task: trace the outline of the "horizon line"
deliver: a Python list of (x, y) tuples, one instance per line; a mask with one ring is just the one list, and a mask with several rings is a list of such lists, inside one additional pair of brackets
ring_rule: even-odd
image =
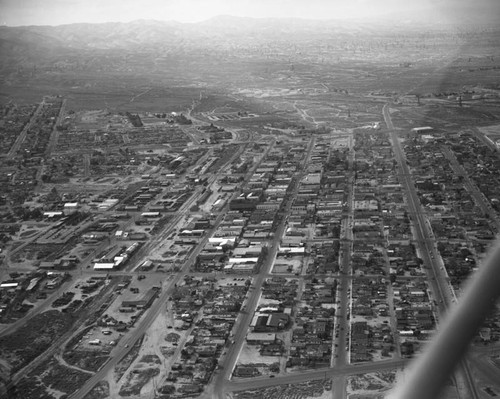
[[(243, 16), (227, 14), (220, 14), (198, 21), (181, 21), (174, 19), (168, 19), (140, 18), (123, 21), (121, 20), (116, 20), (93, 22), (86, 22), (86, 21), (57, 24), (9, 24), (5, 22), (0, 26), (12, 28), (23, 27), (55, 27), (75, 25), (95, 25), (118, 24), (128, 24), (140, 22), (169, 23), (173, 23), (181, 25), (193, 25), (202, 24), (214, 20), (222, 18), (226, 18), (257, 21), (283, 21), (287, 20), (291, 21), (308, 22), (319, 22), (326, 23), (330, 22), (341, 23), (365, 23), (369, 20), (370, 24), (383, 24), (385, 25), (390, 16), (379, 16), (376, 18), (361, 18), (357, 17), (339, 18), (307, 18), (303, 17), (287, 16), (282, 17), (278, 16), (261, 17), (255, 16)], [(411, 19), (407, 18), (394, 24), (396, 26), (416, 24), (421, 24), (425, 22), (417, 19)], [(443, 20), (438, 23), (450, 25), (457, 23), (450, 20)], [(473, 24), (477, 25), (477, 22), (468, 21), (462, 21), (461, 24)], [(485, 21), (483, 25), (493, 25), (492, 21)], [(434, 25), (436, 21), (432, 22), (427, 19), (427, 25)]]

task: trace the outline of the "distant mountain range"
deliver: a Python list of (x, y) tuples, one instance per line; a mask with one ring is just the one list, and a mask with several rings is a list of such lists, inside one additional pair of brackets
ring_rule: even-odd
[(219, 40), (235, 39), (239, 40), (260, 39), (273, 40), (286, 37), (290, 39), (305, 33), (339, 33), (347, 31), (355, 32), (365, 28), (351, 24), (342, 26), (337, 23), (302, 20), (256, 19), (221, 16), (195, 24), (146, 20), (139, 20), (126, 23), (75, 24), (55, 26), (42, 26), (0, 27), (1, 50), (13, 50), (18, 46), (37, 46), (42, 50), (47, 47), (54, 48), (97, 49), (126, 48), (138, 46), (151, 46), (172, 43), (184, 40), (192, 41)]
[(377, 48), (389, 42), (399, 42), (405, 34), (412, 37), (418, 45), (420, 36), (431, 37), (433, 33), (447, 31), (450, 25), (430, 23), (426, 25), (387, 16), (385, 23), (380, 18), (373, 22), (324, 20), (284, 19), (262, 19), (227, 16), (219, 16), (199, 23), (182, 23), (171, 21), (139, 20), (126, 23), (121, 22), (92, 24), (83, 23), (53, 26), (38, 26), (0, 27), (0, 76), (23, 76), (23, 69), (37, 67), (56, 72), (65, 69), (79, 70), (90, 69), (97, 71), (130, 69), (132, 60), (137, 65), (141, 63), (147, 67), (158, 62), (174, 62), (186, 57), (191, 58), (196, 57), (202, 64), (204, 59), (225, 59), (232, 56), (242, 56), (250, 59), (258, 55), (263, 59), (280, 56), (285, 61), (291, 54), (306, 57), (314, 52), (314, 57), (325, 57), (335, 51), (349, 50), (363, 52), (368, 47)]
[(422, 29), (421, 25), (415, 25), (397, 21), (389, 24), (358, 22), (351, 21), (286, 19), (261, 19), (225, 16), (220, 16), (198, 23), (182, 23), (171, 21), (138, 20), (126, 23), (111, 23), (89, 24), (84, 23), (53, 26), (40, 26), (0, 27), (0, 50), (2, 54), (24, 50), (43, 52), (48, 49), (112, 49), (164, 45), (181, 41), (198, 42), (209, 45), (213, 42), (233, 40), (245, 42), (267, 40), (300, 40), (309, 35), (346, 36), (369, 34), (376, 32), (386, 32), (396, 29)]
[[(41, 52), (48, 48), (105, 49), (163, 45), (184, 40), (191, 41), (204, 41), (208, 46), (211, 41), (241, 40), (245, 42), (252, 40), (276, 40), (285, 39), (289, 41), (299, 40), (306, 35), (333, 35), (346, 36), (368, 34), (398, 30), (423, 29), (422, 24), (393, 18), (390, 23), (378, 20), (371, 23), (350, 21), (289, 19), (262, 19), (225, 16), (220, 16), (198, 23), (182, 23), (171, 21), (138, 20), (126, 23), (111, 23), (89, 24), (84, 23), (53, 26), (40, 26), (0, 27), (0, 51), (14, 51), (20, 46), (33, 52), (35, 46)], [(441, 29), (443, 25), (434, 23), (433, 27)]]

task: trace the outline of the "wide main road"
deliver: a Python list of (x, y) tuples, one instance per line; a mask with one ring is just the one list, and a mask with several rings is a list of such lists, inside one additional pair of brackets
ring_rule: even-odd
[(30, 119), (21, 132), (12, 146), (7, 155), (10, 160), (15, 156), (21, 145), (24, 141), (26, 137), (28, 131), (35, 122), (42, 111), (45, 104), (45, 96), (35, 111), (32, 115)]
[[(79, 399), (83, 399), (92, 389), (97, 383), (104, 379), (125, 356), (146, 332), (158, 316), (170, 296), (175, 285), (179, 283), (189, 271), (190, 266), (194, 263), (198, 255), (205, 246), (211, 236), (211, 232), (207, 232), (203, 239), (182, 266), (181, 271), (177, 274), (162, 287), (162, 292), (142, 318), (138, 321), (138, 325), (130, 334), (125, 336), (121, 339), (119, 344), (112, 353), (112, 356), (108, 362), (84, 384), (82, 388), (73, 394), (70, 398)], [(273, 140), (270, 144), (261, 158), (248, 173), (245, 182), (249, 180), (251, 176), (260, 164), (270, 150), (274, 147), (275, 141)], [(229, 200), (224, 209), (217, 217), (211, 230), (216, 230), (218, 226), (222, 221), (229, 206)]]
[(72, 337), (80, 331), (86, 326), (86, 322), (89, 318), (93, 317), (100, 307), (111, 298), (115, 295), (113, 292), (118, 280), (109, 284), (102, 289), (89, 306), (83, 309), (83, 314), (70, 329), (61, 336), (51, 343), (45, 351), (21, 369), (11, 376), (12, 380), (12, 383), (17, 384), (49, 358), (55, 355), (70, 341)]
[[(346, 204), (346, 215), (342, 221), (341, 238), (339, 256), (339, 266), (340, 274), (337, 294), (338, 302), (337, 311), (335, 315), (334, 332), (334, 336), (332, 342), (332, 364), (338, 367), (342, 367), (348, 364), (350, 354), (347, 348), (348, 346), (350, 330), (350, 321), (348, 317), (350, 313), (349, 306), (349, 302), (350, 296), (349, 292), (352, 286), (352, 267), (351, 258), (353, 247), (353, 235), (352, 231), (353, 217), (354, 183), (353, 162), (354, 164), (354, 151), (351, 144), (351, 147), (348, 158), (348, 188)], [(345, 375), (337, 375), (333, 384), (333, 399), (344, 399), (346, 395), (346, 380)]]
[(307, 370), (302, 370), (273, 378), (264, 377), (260, 377), (249, 379), (241, 379), (234, 381), (230, 381), (226, 383), (226, 391), (238, 391), (265, 388), (278, 385), (295, 384), (312, 380), (321, 380), (335, 378), (339, 377), (342, 378), (353, 375), (358, 375), (377, 372), (387, 371), (405, 367), (409, 361), (408, 359), (391, 359), (377, 362), (370, 362), (353, 365), (347, 365)]
[[(383, 108), (383, 116), (391, 137), (392, 144), (395, 156), (401, 172), (400, 180), (405, 190), (407, 197), (407, 204), (413, 220), (418, 243), (424, 263), (431, 266), (429, 274), (429, 283), (434, 296), (439, 299), (438, 307), (440, 314), (444, 314), (447, 310), (454, 302), (454, 295), (451, 287), (447, 279), (446, 272), (437, 261), (438, 257), (438, 253), (432, 234), (424, 216), (418, 196), (410, 174), (406, 159), (390, 116), (390, 111), (387, 103)], [(455, 376), (460, 396), (467, 399), (478, 398), (475, 384), (467, 362), (465, 360), (460, 363)]]
[[(270, 248), (265, 261), (261, 267), (259, 275), (255, 277), (250, 288), (252, 291), (246, 303), (246, 311), (238, 321), (231, 346), (227, 350), (223, 363), (222, 368), (215, 379), (214, 391), (220, 399), (225, 399), (225, 387), (230, 378), (236, 364), (237, 359), (244, 343), (256, 307), (260, 298), (262, 285), (270, 273), (279, 249), (279, 244), (286, 227), (286, 217), (283, 217), (276, 229), (272, 247)], [(286, 204), (284, 213), (288, 214), (291, 208), (294, 198), (298, 192), (301, 178), (304, 176), (311, 153), (316, 139), (311, 138), (308, 147), (301, 169), (293, 180), (295, 185), (291, 194), (285, 197)]]
[[(164, 286), (161, 294), (155, 301), (151, 307), (139, 321), (138, 325), (130, 334), (125, 336), (120, 340), (119, 345), (115, 348), (109, 361), (95, 374), (85, 383), (83, 387), (70, 397), (77, 399), (83, 399), (92, 389), (98, 382), (105, 378), (108, 373), (112, 371), (117, 364), (122, 360), (136, 343), (142, 337), (157, 318), (172, 292), (173, 287), (178, 284), (188, 271), (191, 264), (192, 265), (197, 256), (208, 240), (209, 235), (206, 235), (184, 264), (180, 272)], [(223, 215), (221, 214), (216, 221), (215, 226), (222, 220)]]
[(495, 222), (497, 230), (500, 231), (500, 219), (497, 214), (491, 206), (486, 198), (469, 176), (462, 165), (458, 161), (455, 155), (451, 149), (443, 145), (442, 151), (445, 156), (448, 160), (452, 169), (457, 176), (462, 176), (464, 185), (478, 207), (481, 208), (482, 212)]
[(63, 99), (58, 115), (52, 129), (52, 132), (50, 136), (49, 142), (46, 148), (46, 157), (51, 157), (49, 156), (53, 153), (58, 141), (59, 137), (59, 129), (58, 129), (61, 125), (65, 110), (66, 104), (67, 99)]

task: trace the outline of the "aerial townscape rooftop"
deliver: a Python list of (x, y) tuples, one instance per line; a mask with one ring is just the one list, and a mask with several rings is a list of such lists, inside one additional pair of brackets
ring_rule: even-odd
[[(125, 1), (19, 2), (7, 0), (0, 3), (0, 137), (0, 397), (25, 399), (186, 398), (242, 399), (249, 398), (351, 399), (384, 398), (408, 380), (413, 360), (419, 359), (445, 325), (449, 312), (460, 307), (468, 279), (480, 272), (500, 230), (500, 50), (499, 7), (495, 1), (423, 1), (407, 7), (393, 0), (351, 2), (335, 0), (256, 2), (236, 1)], [(500, 308), (493, 306), (439, 392), (439, 399), (485, 399), (500, 396)]]

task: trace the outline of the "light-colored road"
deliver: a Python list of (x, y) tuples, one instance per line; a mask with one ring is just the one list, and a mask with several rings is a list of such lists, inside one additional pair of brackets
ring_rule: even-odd
[[(265, 261), (260, 270), (259, 275), (254, 278), (250, 289), (254, 291), (249, 295), (246, 306), (246, 311), (238, 322), (231, 346), (227, 350), (222, 367), (215, 379), (215, 385), (214, 390), (219, 399), (225, 399), (225, 388), (227, 383), (230, 379), (238, 357), (243, 345), (256, 307), (261, 294), (261, 289), (263, 284), (271, 270), (275, 260), (279, 247), (280, 240), (284, 233), (286, 226), (286, 219), (284, 216), (276, 229), (273, 242)], [(293, 199), (298, 193), (300, 179), (305, 174), (306, 168), (315, 142), (314, 138), (310, 140), (307, 152), (300, 172), (295, 180), (295, 186), (291, 195), (286, 197), (285, 214), (288, 214), (293, 203)]]
[(240, 379), (236, 381), (231, 381), (226, 383), (226, 390), (231, 392), (245, 390), (263, 388), (284, 384), (294, 384), (311, 380), (324, 379), (338, 377), (345, 377), (350, 375), (363, 374), (383, 371), (388, 370), (392, 370), (406, 366), (409, 360), (405, 359), (389, 360), (377, 362), (372, 362), (354, 365), (348, 365), (317, 369), (313, 370), (303, 370), (276, 377), (272, 379), (265, 377), (260, 377), (249, 379)]
[[(339, 270), (341, 275), (339, 279), (338, 290), (338, 296), (339, 302), (335, 316), (334, 339), (333, 337), (334, 347), (332, 351), (333, 359), (332, 365), (342, 367), (349, 364), (349, 360), (350, 353), (347, 348), (349, 340), (350, 328), (350, 322), (347, 315), (350, 314), (350, 290), (352, 286), (352, 275), (351, 258), (353, 247), (353, 237), (352, 233), (353, 213), (354, 183), (354, 177), (352, 173), (354, 158), (354, 154), (352, 150), (349, 154), (348, 163), (349, 167), (348, 174), (347, 214), (342, 221), (341, 238), (341, 244), (339, 256)], [(332, 388), (333, 394), (333, 399), (344, 399), (346, 396), (346, 380), (345, 376), (337, 376), (335, 383)]]
[(92, 317), (98, 310), (109, 298), (109, 293), (112, 293), (114, 288), (114, 284), (109, 284), (99, 293), (89, 307), (84, 308), (84, 313), (80, 319), (64, 334), (53, 342), (45, 351), (23, 368), (17, 371), (12, 377), (13, 383), (17, 383), (38, 367), (51, 356), (60, 352), (66, 345), (76, 332), (83, 328), (88, 318)]
[(477, 205), (488, 218), (495, 222), (497, 230), (500, 231), (500, 219), (497, 214), (491, 206), (489, 202), (484, 195), (478, 188), (469, 176), (463, 167), (458, 161), (455, 155), (451, 149), (447, 147), (442, 148), (443, 153), (450, 163), (452, 169), (457, 176), (462, 176), (464, 185), (466, 189), (472, 197)]
[[(88, 380), (80, 390), (74, 393), (71, 397), (77, 399), (83, 399), (92, 389), (97, 383), (106, 377), (120, 361), (131, 349), (134, 345), (145, 333), (153, 323), (162, 310), (171, 294), (175, 285), (179, 283), (189, 271), (190, 267), (194, 264), (196, 258), (208, 241), (211, 235), (209, 231), (200, 242), (195, 249), (181, 267), (181, 271), (178, 273), (164, 285), (161, 294), (155, 301), (151, 307), (139, 321), (134, 330), (120, 340), (120, 345), (115, 348), (109, 361), (92, 377)], [(178, 211), (181, 218), (197, 198), (194, 194), (189, 201)], [(227, 210), (229, 205), (229, 200), (223, 211), (219, 214), (214, 222), (214, 226), (212, 230), (216, 229), (223, 219)], [(168, 228), (154, 240), (153, 244), (159, 244), (164, 237), (168, 236), (171, 232), (172, 228)], [(248, 180), (260, 163), (259, 160), (248, 173)], [(266, 151), (265, 155), (274, 145), (274, 140)], [(147, 246), (149, 249), (153, 248), (152, 244)]]
[(36, 120), (42, 111), (45, 104), (45, 97), (39, 105), (31, 117), (29, 121), (25, 126), (19, 135), (6, 156), (10, 159), (14, 157), (25, 139), (28, 131)]
[[(447, 309), (454, 304), (454, 297), (450, 287), (446, 273), (437, 260), (439, 255), (436, 247), (435, 240), (431, 238), (432, 232), (426, 221), (415, 187), (411, 178), (410, 171), (406, 159), (390, 116), (390, 110), (387, 103), (383, 108), (383, 116), (388, 129), (390, 133), (394, 154), (398, 163), (401, 174), (401, 182), (405, 190), (409, 212), (414, 223), (418, 243), (421, 250), (424, 263), (431, 266), (429, 274), (430, 278), (429, 283), (432, 293), (439, 300), (438, 307), (440, 315), (446, 313)], [(478, 398), (477, 390), (470, 371), (468, 363), (464, 360), (460, 365), (460, 373), (455, 373), (455, 378), (457, 385), (463, 388), (459, 392), (461, 398), (467, 399)]]
[[(58, 288), (56, 292), (47, 297), (40, 305), (32, 309), (23, 317), (12, 323), (0, 326), (0, 337), (13, 333), (13, 332), (35, 316), (50, 308), (52, 301), (62, 292), (69, 288), (75, 281), (70, 279), (62, 284), (62, 286)], [(46, 233), (45, 229), (29, 239), (24, 243), (11, 252), (6, 254), (6, 259), (16, 253), (29, 244), (35, 243), (38, 238)], [(78, 234), (92, 225), (95, 222), (90, 220), (86, 222), (75, 231), (75, 234)], [(94, 253), (90, 253), (86, 258), (82, 259), (80, 267), (85, 267), (90, 261)], [(107, 242), (103, 242), (96, 250), (97, 251), (103, 248), (107, 245)], [(13, 267), (12, 271), (20, 272), (24, 270)], [(30, 268), (24, 272), (33, 272), (34, 268)], [(74, 276), (79, 272), (71, 271), (70, 274)], [(3, 266), (6, 267), (6, 271), (9, 271), (8, 264), (6, 261), (7, 264)]]
[(59, 132), (58, 128), (61, 124), (65, 109), (66, 105), (66, 99), (63, 99), (57, 118), (53, 126), (53, 127), (47, 148), (45, 153), (46, 157), (50, 157), (56, 146), (59, 138)]
[[(130, 334), (124, 336), (120, 341), (120, 345), (115, 348), (109, 361), (93, 376), (87, 381), (81, 389), (70, 397), (77, 399), (83, 399), (88, 392), (111, 371), (126, 355), (140, 338), (142, 337), (153, 323), (164, 307), (176, 284), (178, 284), (185, 275), (208, 240), (209, 235), (206, 235), (182, 266), (181, 271), (177, 274), (164, 285), (161, 294), (155, 301), (151, 307), (138, 322), (138, 325), (134, 328)], [(223, 214), (221, 213), (215, 223), (215, 228), (222, 220)]]

